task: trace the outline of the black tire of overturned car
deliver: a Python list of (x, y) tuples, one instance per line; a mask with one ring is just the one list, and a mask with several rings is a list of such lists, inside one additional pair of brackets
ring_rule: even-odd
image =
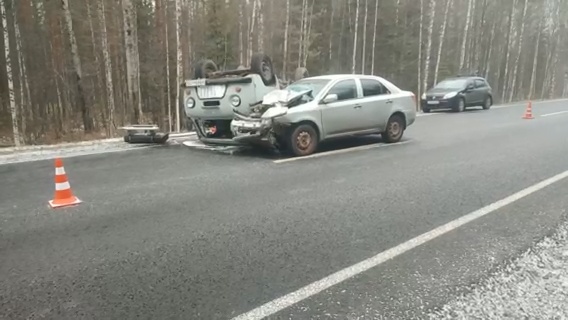
[(208, 78), (210, 73), (218, 71), (218, 68), (216, 64), (211, 60), (207, 59), (203, 59), (203, 60), (198, 61), (194, 68), (194, 79), (199, 79)]
[(251, 63), (250, 67), (252, 72), (256, 74), (260, 75), (264, 84), (268, 86), (276, 84), (276, 78), (274, 72), (273, 64), (269, 56), (263, 53), (255, 53), (251, 58)]

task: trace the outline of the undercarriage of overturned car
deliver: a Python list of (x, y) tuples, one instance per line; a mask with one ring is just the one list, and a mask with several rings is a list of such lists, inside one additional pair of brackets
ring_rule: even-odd
[(287, 148), (287, 134), (292, 124), (283, 120), (283, 116), (287, 114), (289, 108), (301, 105), (312, 100), (311, 94), (312, 90), (305, 90), (297, 92), (286, 90), (276, 90), (264, 96), (263, 100), (251, 106), (251, 111), (248, 116), (240, 113), (234, 109), (234, 118), (231, 124), (231, 129), (233, 136), (233, 140), (241, 144), (255, 146), (274, 148), (280, 151), (285, 151)]

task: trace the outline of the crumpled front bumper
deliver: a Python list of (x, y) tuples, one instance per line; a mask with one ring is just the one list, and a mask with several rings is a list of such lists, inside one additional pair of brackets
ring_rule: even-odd
[(233, 140), (240, 143), (270, 147), (275, 146), (275, 140), (271, 132), (273, 128), (272, 120), (263, 120), (259, 118), (252, 118), (241, 116), (236, 116), (234, 120), (231, 123), (231, 130), (233, 134)]

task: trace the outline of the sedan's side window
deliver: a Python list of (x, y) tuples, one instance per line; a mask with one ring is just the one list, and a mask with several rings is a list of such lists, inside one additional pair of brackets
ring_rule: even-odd
[(337, 94), (338, 98), (338, 101), (353, 99), (357, 98), (357, 88), (355, 80), (349, 79), (351, 80), (343, 80), (334, 85), (329, 91), (328, 94)]
[(363, 91), (363, 95), (364, 97), (373, 96), (379, 95), (390, 94), (390, 92), (383, 84), (376, 80), (368, 79), (360, 79)]
[(475, 86), (476, 88), (480, 88), (485, 87), (485, 82), (481, 80), (477, 80), (476, 78), (475, 82)]

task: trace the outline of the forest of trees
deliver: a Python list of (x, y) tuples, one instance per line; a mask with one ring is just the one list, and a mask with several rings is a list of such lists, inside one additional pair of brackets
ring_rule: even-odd
[(380, 75), (419, 95), (427, 88), (443, 78), (463, 71), (476, 72), (486, 77), (493, 88), (497, 102), (564, 97), (568, 94), (568, 36), (566, 30), (568, 19), (568, 1), (563, 0), (76, 0), (0, 0), (2, 38), (0, 51), (0, 145), (35, 144), (116, 136), (118, 126), (129, 123), (156, 123), (167, 130), (183, 130), (185, 116), (178, 103), (180, 82), (191, 75), (193, 63), (204, 57), (212, 59), (222, 68), (236, 68), (239, 64), (246, 65), (253, 52), (264, 52), (272, 57), (276, 73), (282, 78), (290, 78), (297, 66), (306, 66), (311, 75), (335, 73), (363, 73)]

